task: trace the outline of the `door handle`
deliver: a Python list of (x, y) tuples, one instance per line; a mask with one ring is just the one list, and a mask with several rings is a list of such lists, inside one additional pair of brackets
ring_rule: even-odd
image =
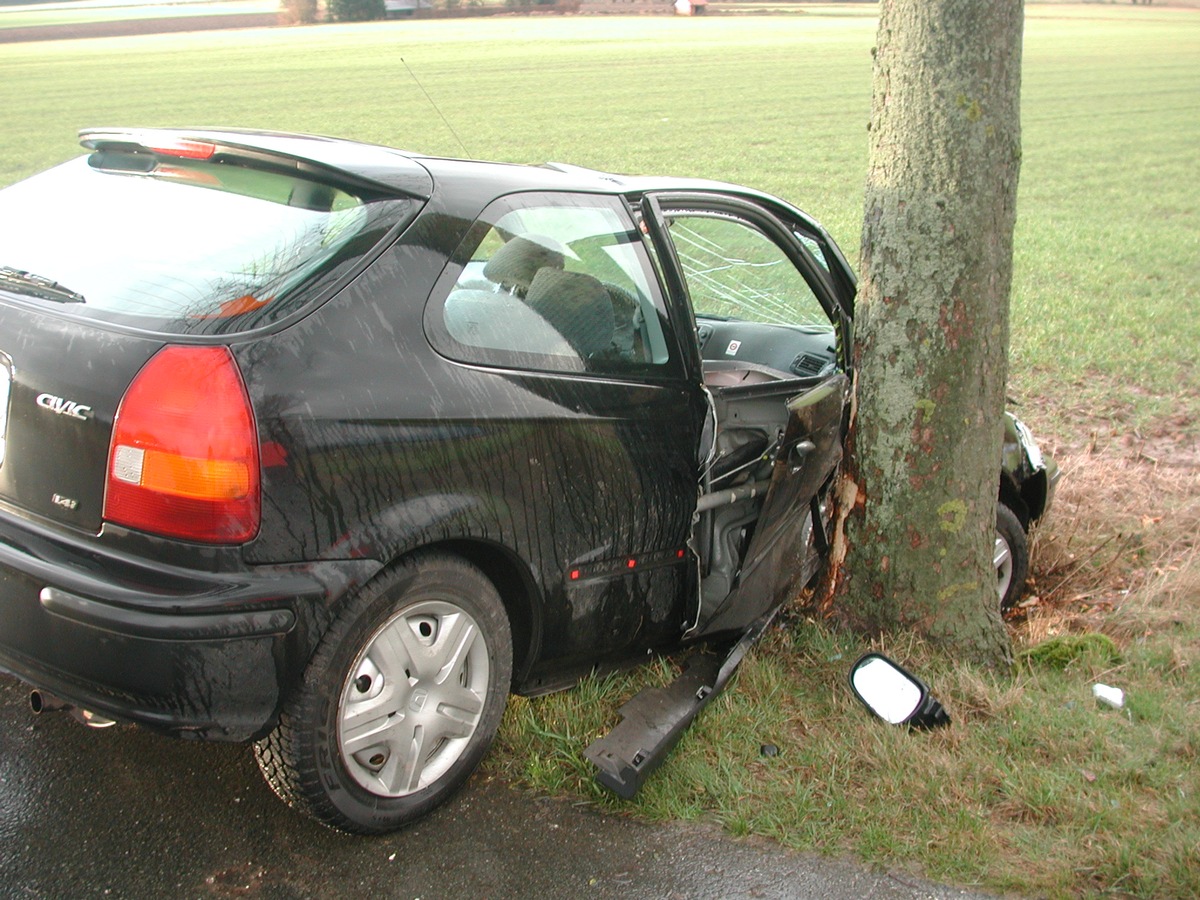
[(816, 445), (811, 440), (805, 439), (795, 444), (790, 452), (790, 459), (791, 473), (796, 474), (803, 466), (804, 461), (808, 454), (816, 449)]

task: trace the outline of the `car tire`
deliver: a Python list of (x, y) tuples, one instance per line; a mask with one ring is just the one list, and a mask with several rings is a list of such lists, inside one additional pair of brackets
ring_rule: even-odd
[(1019, 519), (1013, 511), (1002, 503), (998, 503), (996, 510), (996, 535), (994, 549), (994, 559), (1001, 612), (1012, 608), (1021, 594), (1028, 574), (1028, 542), (1026, 533)]
[(428, 555), (405, 562), (374, 581), (341, 610), (316, 649), (299, 686), (285, 704), (276, 730), (255, 744), (255, 756), (266, 781), (286, 803), (333, 827), (354, 833), (384, 833), (407, 825), (442, 803), (469, 778), (493, 740), (503, 712), (511, 682), (512, 650), (509, 619), (494, 585), (479, 570), (455, 556)]

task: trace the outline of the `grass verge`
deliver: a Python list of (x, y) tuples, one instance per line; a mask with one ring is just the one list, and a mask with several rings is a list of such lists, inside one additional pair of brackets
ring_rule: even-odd
[[(957, 664), (919, 644), (874, 645), (918, 670), (951, 712), (953, 724), (937, 732), (909, 733), (870, 720), (844, 685), (849, 664), (866, 646), (797, 616), (773, 632), (744, 664), (732, 688), (712, 703), (634, 802), (618, 802), (595, 785), (581, 750), (614, 722), (612, 711), (641, 685), (664, 681), (666, 664), (626, 675), (587, 681), (576, 691), (533, 700), (513, 700), (489, 766), (541, 791), (573, 794), (600, 806), (659, 820), (716, 820), (734, 835), (760, 834), (798, 850), (854, 855), (894, 870), (915, 869), (935, 879), (1043, 897), (1098, 895), (1184, 898), (1200, 895), (1199, 731), (1194, 718), (1200, 695), (1194, 650), (1200, 635), (1194, 604), (1200, 569), (1194, 554), (1181, 576), (1150, 585), (1109, 621), (1112, 643), (1084, 641), (1044, 662), (1037, 653), (1025, 654), (1014, 678), (997, 678)], [(1097, 705), (1090, 691), (1096, 681), (1123, 687), (1128, 702), (1122, 711)]]

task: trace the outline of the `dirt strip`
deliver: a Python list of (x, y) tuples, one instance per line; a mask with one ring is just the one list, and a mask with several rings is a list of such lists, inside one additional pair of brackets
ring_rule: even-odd
[(270, 27), (278, 24), (278, 13), (235, 14), (169, 17), (6, 28), (0, 28), (0, 43), (7, 43), (141, 35), (150, 34), (228, 29)]

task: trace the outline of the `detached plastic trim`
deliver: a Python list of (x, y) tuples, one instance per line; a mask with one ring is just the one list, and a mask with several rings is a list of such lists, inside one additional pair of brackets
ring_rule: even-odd
[(696, 653), (690, 658), (684, 671), (668, 687), (644, 689), (617, 710), (623, 718), (612, 731), (593, 742), (585, 751), (585, 757), (597, 767), (596, 781), (624, 799), (632, 799), (648, 778), (665, 760), (691, 723), (705, 706), (725, 688), (745, 655), (766, 629), (779, 609), (775, 609), (752, 624), (723, 656), (711, 653)]

